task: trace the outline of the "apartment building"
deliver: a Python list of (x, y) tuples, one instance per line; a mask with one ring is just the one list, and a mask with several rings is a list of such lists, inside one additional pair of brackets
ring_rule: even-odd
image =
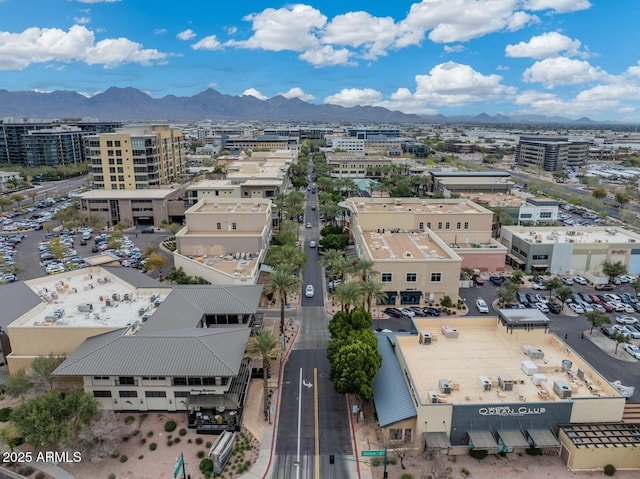
[(183, 132), (165, 125), (134, 125), (119, 129), (112, 133), (104, 133), (86, 138), (86, 152), (94, 179), (94, 188), (104, 190), (129, 190), (154, 188), (171, 183), (181, 177), (185, 172), (185, 153)]
[(185, 227), (176, 234), (177, 249), (174, 254), (175, 267), (181, 267), (188, 275), (201, 277), (214, 284), (233, 284), (238, 285), (255, 284), (258, 278), (260, 265), (264, 259), (272, 234), (272, 202), (267, 199), (240, 199), (219, 197), (202, 199), (185, 212)]
[(426, 200), (402, 198), (349, 198), (343, 204), (347, 213), (346, 222), (353, 238), (358, 256), (372, 261), (387, 294), (389, 304), (417, 304), (437, 301), (446, 295), (452, 298), (458, 298), (460, 272), (462, 267), (487, 271), (500, 271), (504, 269), (506, 249), (491, 238), (492, 212), (468, 200)]

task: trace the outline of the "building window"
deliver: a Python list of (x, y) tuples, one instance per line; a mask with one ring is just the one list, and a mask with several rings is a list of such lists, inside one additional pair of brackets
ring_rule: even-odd
[(532, 218), (532, 214), (530, 213), (523, 213), (519, 216), (523, 219), (528, 219)]
[(166, 396), (166, 392), (164, 391), (145, 391), (145, 397), (150, 398), (156, 397), (157, 398), (165, 398)]
[(237, 224), (236, 222), (232, 222), (232, 230), (237, 230)]
[(173, 385), (176, 386), (186, 386), (187, 384), (187, 379), (184, 377), (174, 377), (173, 380)]
[(427, 228), (430, 229), (431, 229), (432, 225), (431, 226), (431, 222), (427, 222)]
[(417, 280), (417, 273), (406, 273), (406, 281), (409, 282), (416, 282)]
[(188, 398), (190, 395), (191, 394), (187, 391), (175, 391), (174, 393), (174, 397), (177, 398)]
[(206, 377), (202, 378), (202, 385), (205, 386), (214, 386), (215, 384), (215, 378), (213, 377)]
[(445, 229), (448, 230), (450, 229), (450, 222), (445, 222)]
[(217, 230), (221, 230), (221, 223), (219, 222), (216, 223), (216, 228)]
[(113, 147), (113, 141), (111, 140), (107, 140), (106, 145), (107, 143), (107, 147)]
[(120, 147), (121, 145), (121, 144), (120, 140), (115, 140), (114, 145), (116, 147)]
[(440, 230), (442, 229), (443, 224), (442, 222), (438, 222), (438, 224), (437, 229)]
[(127, 377), (119, 377), (118, 385), (133, 385), (136, 383), (135, 382), (133, 377)]
[(189, 377), (188, 380), (188, 385), (193, 386), (198, 386), (202, 385), (202, 381), (200, 377)]
[(438, 272), (433, 272), (435, 273), (431, 273), (431, 282), (441, 282), (442, 280), (442, 273)]
[(165, 376), (143, 376), (142, 379), (144, 380), (163, 381), (166, 379)]
[(96, 398), (108, 398), (112, 397), (112, 395), (111, 391), (100, 391), (94, 390), (93, 393), (93, 397)]
[(464, 229), (467, 230), (469, 229), (469, 224), (468, 222), (464, 222)]
[(124, 398), (133, 398), (138, 397), (137, 391), (119, 391), (119, 397)]
[(392, 273), (382, 273), (381, 276), (381, 282), (392, 282)]
[(543, 219), (548, 219), (552, 218), (552, 213), (550, 212), (541, 212), (540, 214), (540, 218)]
[(108, 376), (94, 376), (93, 379), (98, 381), (109, 380), (110, 377)]
[(424, 222), (420, 222), (419, 225), (419, 230), (424, 230)]
[(456, 225), (456, 229), (459, 230), (461, 229), (461, 222), (457, 222)]

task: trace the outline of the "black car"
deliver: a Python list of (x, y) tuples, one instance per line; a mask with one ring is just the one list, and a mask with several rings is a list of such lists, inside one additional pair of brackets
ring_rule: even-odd
[(99, 246), (97, 245), (92, 245), (91, 250), (94, 254), (95, 253), (99, 252)]
[(612, 328), (614, 327), (603, 326), (602, 328), (601, 326), (601, 331), (605, 336), (609, 337), (616, 331)]
[(404, 316), (399, 309), (390, 307), (392, 308), (386, 308), (383, 312), (389, 316), (399, 318), (397, 317), (402, 317)]
[(145, 234), (149, 234), (154, 233), (154, 228), (152, 227), (146, 227), (141, 230), (141, 233)]
[(435, 308), (431, 307), (424, 307), (423, 310), (425, 315), (428, 316), (440, 316), (440, 311)]
[(552, 302), (548, 302), (547, 305), (548, 308), (551, 313), (558, 314), (561, 312), (561, 307), (559, 304)]

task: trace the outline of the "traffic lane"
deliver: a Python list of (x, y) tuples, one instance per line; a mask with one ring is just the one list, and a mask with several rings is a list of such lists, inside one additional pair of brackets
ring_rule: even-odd
[[(306, 241), (304, 251), (306, 255), (305, 269), (303, 273), (303, 283), (302, 287), (303, 295), (301, 303), (302, 306), (324, 306), (324, 288), (322, 272), (320, 265), (318, 263), (321, 257), (318, 252), (318, 247), (311, 248)], [(306, 285), (313, 285), (314, 289), (314, 296), (309, 298), (305, 296)]]

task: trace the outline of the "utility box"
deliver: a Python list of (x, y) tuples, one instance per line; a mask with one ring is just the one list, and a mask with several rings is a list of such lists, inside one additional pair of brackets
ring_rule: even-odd
[(420, 331), (419, 334), (419, 340), (420, 344), (429, 345), (432, 341), (432, 337), (430, 331)]
[(554, 392), (562, 399), (566, 399), (571, 397), (572, 393), (571, 388), (567, 382), (563, 380), (555, 380), (553, 387)]
[(442, 394), (450, 394), (452, 389), (451, 385), (448, 379), (440, 379), (439, 382), (439, 388)]
[(93, 307), (92, 304), (88, 303), (84, 303), (86, 304), (81, 304), (77, 306), (78, 311), (80, 312), (89, 313), (93, 311)]
[(500, 386), (503, 391), (512, 391), (514, 382), (513, 381), (509, 376), (499, 376), (498, 381)]

